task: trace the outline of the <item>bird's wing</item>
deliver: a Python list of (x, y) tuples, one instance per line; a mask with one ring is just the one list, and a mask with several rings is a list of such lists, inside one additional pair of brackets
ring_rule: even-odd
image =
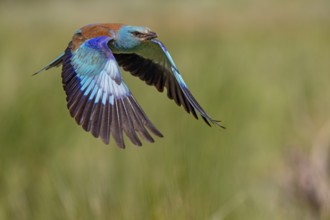
[(198, 118), (196, 112), (197, 111), (208, 125), (211, 123), (216, 124), (222, 127), (217, 120), (212, 119), (202, 108), (198, 103), (189, 90), (181, 75), (169, 53), (165, 46), (159, 40), (153, 39), (153, 40), (146, 42), (145, 45), (133, 53), (124, 53), (114, 54), (115, 57), (119, 65), (123, 67), (124, 70), (128, 71), (133, 75), (138, 77), (149, 85), (154, 85), (161, 93), (166, 87), (167, 91), (167, 96), (175, 101), (177, 105), (182, 106), (189, 113), (191, 112), (195, 118)]
[(95, 137), (101, 137), (104, 142), (108, 145), (111, 133), (119, 147), (125, 148), (123, 138), (123, 130), (132, 142), (138, 146), (142, 145), (136, 133), (137, 132), (148, 141), (152, 142), (154, 141), (146, 128), (156, 135), (162, 137), (162, 135), (154, 126), (150, 121), (134, 98), (123, 80), (122, 80), (119, 67), (111, 51), (107, 45), (111, 37), (102, 36), (89, 39), (80, 45), (80, 47), (73, 51), (68, 47), (63, 58), (63, 63), (62, 76), (63, 84), (67, 97), (67, 105), (72, 117), (74, 117), (77, 123), (83, 127), (86, 131), (90, 131)]

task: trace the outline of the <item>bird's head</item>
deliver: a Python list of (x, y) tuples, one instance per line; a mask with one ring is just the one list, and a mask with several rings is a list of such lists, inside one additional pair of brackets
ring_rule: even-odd
[(122, 26), (118, 31), (115, 37), (113, 46), (117, 49), (122, 51), (126, 51), (128, 52), (132, 50), (134, 50), (145, 42), (155, 38), (157, 38), (157, 34), (149, 29), (150, 28), (139, 26)]

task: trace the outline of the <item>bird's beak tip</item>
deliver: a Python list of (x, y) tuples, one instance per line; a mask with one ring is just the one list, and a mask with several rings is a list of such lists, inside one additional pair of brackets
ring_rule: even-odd
[(158, 37), (157, 33), (152, 31), (149, 31), (145, 36), (145, 40), (150, 40)]

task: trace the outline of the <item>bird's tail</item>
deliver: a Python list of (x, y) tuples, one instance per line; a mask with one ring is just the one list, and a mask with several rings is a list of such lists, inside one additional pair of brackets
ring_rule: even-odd
[(57, 67), (62, 64), (64, 55), (65, 55), (64, 51), (62, 54), (52, 61), (47, 65), (38, 71), (33, 74), (34, 75), (38, 74), (43, 71), (46, 70), (47, 70), (53, 67)]

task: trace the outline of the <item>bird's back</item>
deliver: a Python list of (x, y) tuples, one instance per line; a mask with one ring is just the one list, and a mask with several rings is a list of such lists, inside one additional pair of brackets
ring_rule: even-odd
[(72, 38), (71, 48), (72, 50), (76, 50), (83, 42), (89, 39), (100, 36), (105, 36), (114, 37), (113, 34), (117, 33), (119, 29), (123, 26), (123, 24), (117, 23), (103, 23), (99, 24), (90, 24), (85, 26), (81, 28), (76, 31)]

